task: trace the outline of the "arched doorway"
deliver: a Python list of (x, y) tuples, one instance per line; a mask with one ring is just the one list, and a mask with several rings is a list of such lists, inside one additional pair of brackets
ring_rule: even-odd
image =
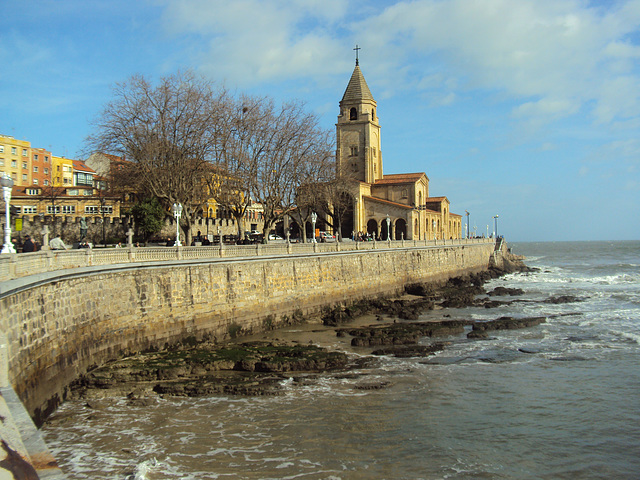
[(370, 219), (367, 223), (367, 229), (366, 233), (370, 235), (372, 238), (376, 238), (377, 240), (378, 232), (378, 224), (376, 220), (374, 219)]
[(407, 225), (405, 220), (401, 218), (396, 220), (395, 225), (395, 232), (394, 239), (396, 240), (407, 239)]

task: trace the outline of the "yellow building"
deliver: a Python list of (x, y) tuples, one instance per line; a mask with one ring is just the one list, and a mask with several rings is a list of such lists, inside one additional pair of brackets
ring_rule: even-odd
[(64, 157), (52, 156), (51, 184), (55, 187), (69, 187), (73, 185), (73, 160)]
[(30, 142), (16, 139), (12, 136), (0, 135), (0, 173), (9, 175), (14, 181), (14, 185), (21, 186), (26, 186), (32, 184), (31, 165), (31, 146)]
[(425, 173), (416, 173), (384, 175), (381, 142), (381, 129), (377, 112), (377, 104), (372, 95), (356, 60), (356, 65), (340, 104), (340, 111), (336, 126), (337, 144), (336, 159), (338, 172), (346, 178), (353, 179), (350, 194), (353, 200), (353, 221), (343, 223), (342, 236), (350, 236), (352, 232), (366, 234), (383, 239), (414, 239), (419, 240), (460, 238), (462, 216), (449, 212), (449, 200), (445, 197), (429, 197), (429, 179)]

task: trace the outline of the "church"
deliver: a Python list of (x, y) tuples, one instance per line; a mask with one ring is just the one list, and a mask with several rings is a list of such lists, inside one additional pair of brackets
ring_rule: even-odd
[(461, 237), (462, 216), (450, 212), (448, 197), (429, 197), (429, 179), (425, 173), (384, 174), (381, 144), (381, 131), (376, 103), (362, 73), (357, 58), (355, 68), (339, 105), (340, 109), (336, 126), (337, 139), (336, 166), (338, 175), (352, 179), (350, 193), (353, 200), (353, 219), (352, 230), (381, 239), (409, 240), (457, 239)]

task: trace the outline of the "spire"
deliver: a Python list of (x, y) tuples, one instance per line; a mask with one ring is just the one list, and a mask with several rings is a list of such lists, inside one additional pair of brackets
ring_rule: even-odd
[(355, 48), (353, 49), (356, 53), (356, 66), (360, 65), (359, 64), (359, 51), (361, 48), (356, 44)]
[(350, 80), (342, 99), (341, 101), (374, 100), (372, 95), (361, 71), (356, 59), (356, 64)]

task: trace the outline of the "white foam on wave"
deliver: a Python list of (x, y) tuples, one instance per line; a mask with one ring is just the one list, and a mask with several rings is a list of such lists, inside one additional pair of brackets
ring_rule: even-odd
[(133, 480), (148, 480), (148, 474), (158, 469), (159, 463), (155, 458), (151, 458), (140, 463), (136, 466), (134, 471)]

